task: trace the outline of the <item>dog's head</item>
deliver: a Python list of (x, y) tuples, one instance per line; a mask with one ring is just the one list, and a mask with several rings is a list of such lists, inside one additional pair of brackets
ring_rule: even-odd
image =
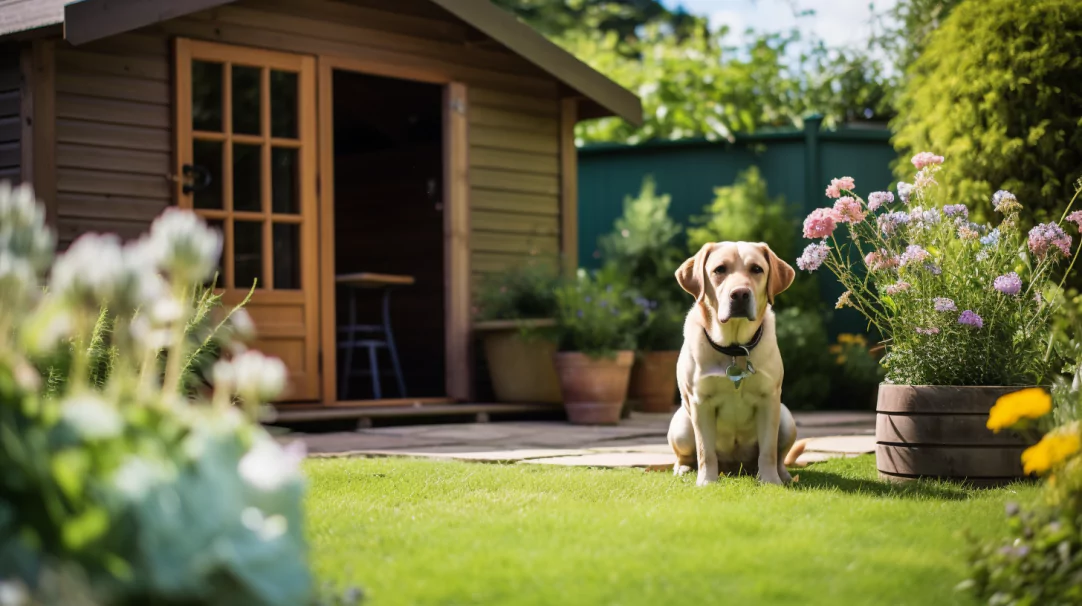
[(676, 272), (676, 278), (683, 289), (695, 297), (708, 322), (712, 313), (722, 325), (733, 318), (744, 318), (750, 321), (760, 320), (765, 313), (767, 304), (773, 304), (775, 296), (787, 289), (793, 282), (795, 273), (791, 266), (777, 257), (767, 244), (743, 242), (706, 243), (696, 255), (686, 260)]

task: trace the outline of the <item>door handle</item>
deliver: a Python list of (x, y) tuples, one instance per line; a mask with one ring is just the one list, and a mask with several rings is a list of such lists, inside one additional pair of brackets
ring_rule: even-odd
[(182, 168), (184, 177), (193, 179), (194, 183), (185, 183), (182, 188), (183, 194), (189, 194), (195, 192), (201, 191), (210, 185), (212, 181), (212, 175), (206, 168), (198, 165), (186, 164)]

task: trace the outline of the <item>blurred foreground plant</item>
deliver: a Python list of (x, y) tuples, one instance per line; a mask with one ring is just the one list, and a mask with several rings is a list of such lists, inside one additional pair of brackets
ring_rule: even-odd
[[(255, 421), (261, 406), (283, 394), (287, 372), (282, 362), (243, 346), (252, 335), (250, 318), (235, 307), (219, 321), (213, 317), (220, 298), (198, 286), (209, 280), (221, 253), (221, 237), (190, 212), (170, 208), (154, 222), (148, 236), (123, 246), (115, 235), (84, 234), (51, 264), (54, 239), (29, 188), (0, 183), (0, 469), (0, 590), (18, 603), (179, 604), (306, 604), (312, 596), (302, 524), (301, 444), (280, 447)], [(200, 375), (210, 375), (213, 389), (208, 402), (194, 384)], [(232, 359), (208, 363), (224, 345)], [(48, 596), (61, 586), (70, 588), (62, 599)]]

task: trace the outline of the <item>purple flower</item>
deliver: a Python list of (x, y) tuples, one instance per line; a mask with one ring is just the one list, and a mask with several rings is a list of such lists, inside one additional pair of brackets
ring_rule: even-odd
[(916, 206), (910, 213), (910, 221), (915, 223), (918, 228), (923, 229), (932, 225), (938, 224), (941, 220), (941, 216), (938, 209), (923, 210), (922, 208)]
[(994, 279), (994, 288), (1001, 293), (1009, 295), (1018, 295), (1022, 287), (1022, 281), (1016, 272), (1011, 272)]
[(920, 263), (926, 260), (930, 257), (930, 253), (922, 247), (918, 245), (909, 245), (901, 256), (901, 264), (904, 266), (914, 263)]
[(970, 310), (964, 310), (960, 315), (958, 319), (959, 324), (970, 326), (979, 329), (983, 327), (983, 321), (978, 314)]
[(981, 237), (980, 240), (981, 244), (985, 246), (994, 246), (998, 244), (1000, 237), (1000, 232), (998, 228), (995, 228), (986, 235)]
[(898, 182), (897, 187), (898, 195), (902, 202), (907, 204), (909, 203), (913, 187), (911, 184), (903, 182)]
[(578, 310), (576, 314), (578, 318), (582, 318), (584, 317), (584, 313), (582, 309)]
[(944, 206), (943, 211), (947, 216), (953, 216), (958, 215), (964, 217), (968, 217), (968, 208), (963, 204), (956, 204)]
[(812, 272), (818, 269), (828, 256), (831, 248), (825, 243), (814, 243), (807, 246), (800, 257), (796, 260), (799, 269)]
[(893, 193), (888, 191), (880, 191), (869, 194), (868, 201), (868, 209), (874, 212), (883, 205), (893, 203), (894, 199)]
[(940, 330), (936, 327), (924, 328), (918, 327), (914, 330), (919, 334), (928, 335), (934, 335), (939, 334)]
[(957, 309), (956, 305), (952, 299), (940, 297), (938, 297), (933, 300), (935, 311), (941, 312), (956, 311)]
[(1066, 216), (1066, 221), (1075, 223), (1081, 231), (1082, 229), (1082, 210), (1074, 211)]
[(898, 211), (879, 216), (877, 220), (879, 226), (881, 230), (885, 235), (889, 235), (895, 232), (898, 226), (907, 224), (910, 219), (909, 213), (902, 211)]
[(942, 270), (937, 266), (932, 263), (925, 263), (923, 268), (932, 274), (937, 276), (942, 274)]
[(1016, 198), (1011, 192), (1004, 190), (999, 190), (994, 194), (992, 199), (994, 204), (995, 211), (1006, 214), (1012, 211), (1020, 209), (1021, 205)]
[(1029, 248), (1036, 256), (1042, 260), (1050, 254), (1056, 255), (1061, 254), (1065, 257), (1069, 256), (1072, 238), (1063, 231), (1056, 223), (1043, 223), (1032, 228), (1028, 235)]

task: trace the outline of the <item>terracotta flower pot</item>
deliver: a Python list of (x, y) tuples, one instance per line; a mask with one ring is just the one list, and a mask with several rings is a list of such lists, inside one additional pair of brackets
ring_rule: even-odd
[(634, 359), (633, 351), (619, 351), (615, 358), (591, 358), (585, 354), (576, 352), (563, 352), (555, 354), (555, 361), (565, 408), (570, 422), (574, 424), (612, 425), (619, 424), (622, 407), (627, 395), (630, 372)]
[(965, 482), (979, 486), (1001, 485), (1026, 477), (1020, 459), (1022, 451), (1033, 442), (1012, 431), (993, 432), (986, 427), (989, 411), (1000, 396), (1020, 390), (1024, 387), (984, 386), (916, 386), (883, 384), (879, 386), (876, 429), (876, 463), (881, 478), (901, 482), (923, 477)]
[(638, 404), (637, 410), (653, 413), (668, 413), (674, 410), (676, 399), (676, 366), (681, 351), (654, 351), (641, 354), (636, 360), (632, 368), (629, 389), (628, 398)]
[(497, 401), (507, 403), (545, 403), (557, 405), (561, 403), (560, 385), (553, 360), (557, 345), (555, 340), (538, 335), (523, 337), (522, 328), (544, 328), (554, 326), (555, 320), (541, 319), (537, 320), (503, 320), (474, 323), (474, 329), (481, 335), (492, 386)]

